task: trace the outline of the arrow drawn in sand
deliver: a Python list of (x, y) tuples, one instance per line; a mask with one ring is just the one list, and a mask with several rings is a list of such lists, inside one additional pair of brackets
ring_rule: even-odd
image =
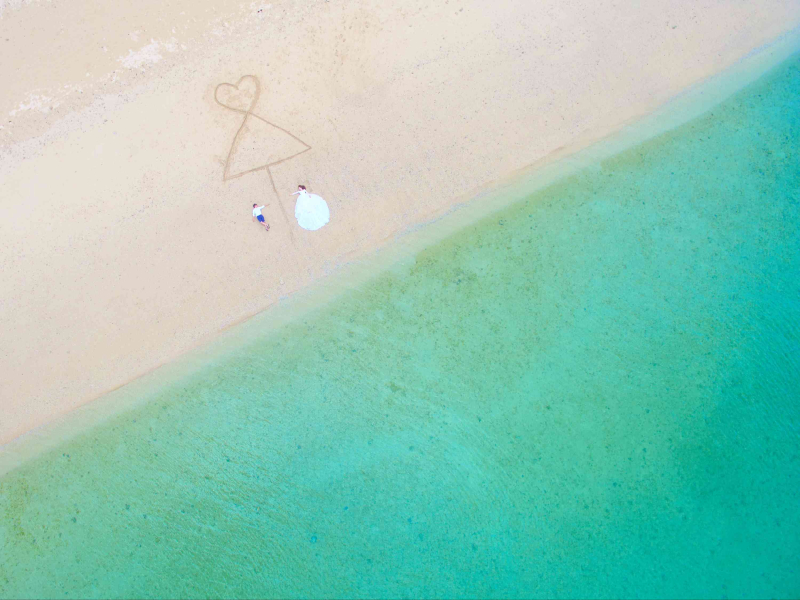
[[(222, 83), (216, 86), (214, 93), (215, 102), (225, 108), (243, 115), (243, 120), (232, 141), (223, 172), (223, 181), (228, 181), (256, 171), (267, 170), (272, 187), (287, 223), (289, 225), (288, 217), (278, 194), (270, 168), (293, 158), (311, 149), (311, 147), (287, 130), (253, 113), (261, 92), (259, 79), (252, 75), (244, 75), (236, 84)], [(235, 169), (237, 154), (241, 155), (244, 166)], [(262, 143), (250, 146), (248, 140), (255, 140), (259, 137), (263, 139)]]

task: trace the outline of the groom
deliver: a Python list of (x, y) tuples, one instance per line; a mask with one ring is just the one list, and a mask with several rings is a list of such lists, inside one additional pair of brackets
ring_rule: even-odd
[(257, 204), (253, 204), (253, 210), (252, 212), (254, 221), (258, 221), (259, 223), (264, 225), (266, 231), (269, 231), (270, 227), (268, 223), (265, 222), (265, 218), (262, 214), (262, 211), (265, 207), (265, 205), (259, 206)]

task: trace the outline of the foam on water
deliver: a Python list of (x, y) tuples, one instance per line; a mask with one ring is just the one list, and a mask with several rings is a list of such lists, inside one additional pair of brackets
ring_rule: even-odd
[(0, 478), (0, 596), (317, 596), (444, 597), (796, 596), (800, 588), (800, 511), (800, 439), (800, 60), (796, 57), (702, 117), (568, 177), (442, 240), (303, 318), (232, 347), (206, 367), (147, 393), (149, 399), (30, 460)]

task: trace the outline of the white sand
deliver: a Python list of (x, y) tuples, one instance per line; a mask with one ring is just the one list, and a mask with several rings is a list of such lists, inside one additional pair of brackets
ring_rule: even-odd
[[(674, 0), (640, 3), (538, 1), (534, 2), (282, 0), (248, 2), (179, 0), (165, 4), (154, 0), (0, 1), (0, 187), (0, 444), (152, 369), (347, 262), (365, 255), (408, 227), (441, 213), (479, 188), (576, 142), (602, 137), (800, 23), (800, 2), (783, 0), (723, 1)], [(260, 79), (262, 90), (253, 113), (292, 132), (312, 149), (271, 169), (281, 200), (274, 196), (267, 170), (223, 181), (224, 163), (244, 115), (221, 107), (214, 99), (214, 87), (250, 74)], [(294, 223), (294, 191), (299, 182), (325, 198), (331, 209), (331, 223), (317, 232), (305, 232)], [(231, 174), (271, 161), (281, 138), (255, 126), (233, 157)], [(252, 203), (264, 204), (272, 229), (268, 234), (250, 220)], [(247, 104), (251, 96), (243, 92), (228, 102)]]

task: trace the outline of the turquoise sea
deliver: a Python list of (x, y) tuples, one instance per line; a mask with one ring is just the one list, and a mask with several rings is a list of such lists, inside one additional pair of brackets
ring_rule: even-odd
[(136, 405), (39, 455), (0, 477), (0, 597), (797, 597), (800, 593), (800, 57), (794, 57), (701, 117), (558, 181), (426, 248), (302, 317), (231, 347), (205, 368), (163, 384)]

